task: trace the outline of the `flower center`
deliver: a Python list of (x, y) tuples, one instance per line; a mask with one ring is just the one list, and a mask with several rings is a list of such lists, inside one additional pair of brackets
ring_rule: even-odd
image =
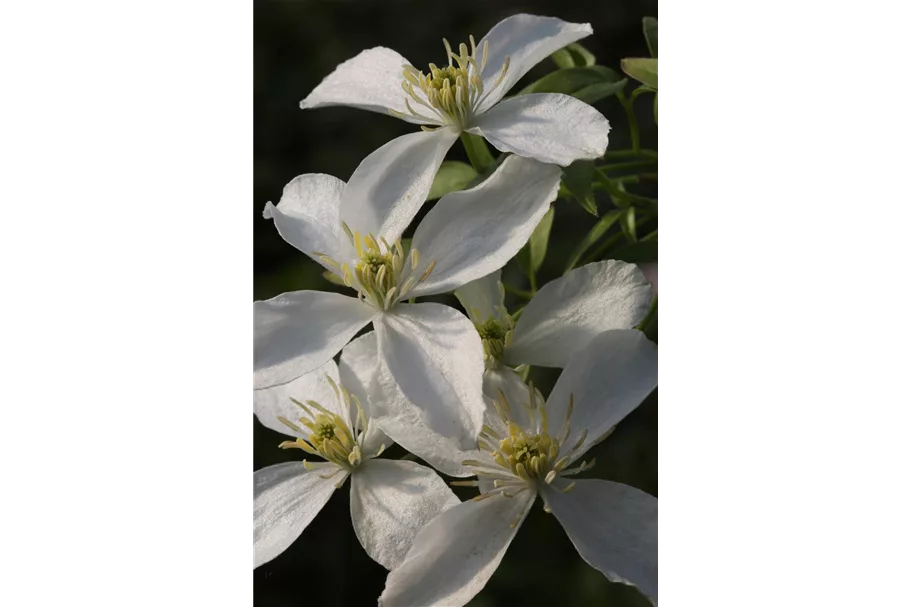
[(494, 318), (490, 318), (483, 323), (476, 323), (475, 325), (484, 347), (485, 357), (486, 361), (501, 359), (506, 344), (513, 327), (513, 323), (510, 317), (506, 316), (504, 320), (498, 320)]
[[(566, 469), (584, 443), (587, 435), (587, 430), (583, 430), (575, 445), (561, 457), (561, 450), (565, 445), (571, 431), (570, 421), (573, 409), (573, 398), (571, 394), (566, 416), (559, 433), (555, 436), (550, 433), (546, 408), (541, 394), (529, 383), (529, 398), (525, 408), (529, 421), (529, 428), (524, 428), (518, 424), (502, 391), (494, 405), (506, 429), (505, 437), (485, 423), (478, 439), (478, 449), (489, 453), (494, 463), (466, 459), (462, 464), (473, 467), (479, 481), (457, 482), (451, 484), (466, 486), (480, 486), (493, 487), (473, 499), (479, 500), (498, 493), (510, 498), (527, 489), (536, 489), (541, 482), (551, 486), (556, 479), (575, 475), (591, 468), (595, 463), (594, 459), (571, 469)], [(564, 487), (556, 489), (565, 492), (570, 491), (575, 484), (571, 482)]]
[[(470, 50), (466, 44), (460, 44), (458, 56), (453, 52), (448, 41), (444, 38), (443, 42), (449, 64), (441, 69), (431, 62), (428, 75), (409, 65), (404, 68), (402, 87), (406, 94), (405, 102), (408, 110), (412, 116), (431, 121), (439, 121), (446, 125), (453, 125), (462, 128), (468, 127), (481, 100), (486, 96), (481, 74), (487, 63), (488, 42), (486, 40), (481, 51), (479, 66), (476, 45), (473, 36), (469, 36)], [(495, 89), (502, 81), (508, 69), (510, 57), (506, 56), (499, 78), (490, 90)], [(430, 111), (430, 116), (415, 110), (412, 102)]]
[(400, 238), (392, 246), (382, 237), (378, 240), (371, 234), (363, 235), (358, 232), (352, 232), (346, 223), (342, 223), (342, 227), (349, 238), (358, 256), (353, 272), (348, 263), (341, 263), (325, 254), (314, 253), (323, 261), (338, 271), (341, 275), (345, 285), (357, 290), (359, 299), (367, 301), (378, 309), (387, 310), (397, 301), (405, 298), (414, 287), (427, 279), (435, 266), (436, 261), (431, 261), (419, 276), (417, 272), (420, 256), (418, 250), (412, 248), (406, 257)]
[[(368, 421), (358, 398), (334, 382), (330, 376), (326, 377), (340, 402), (347, 411), (354, 405), (357, 412), (353, 429), (349, 426), (348, 422), (339, 415), (330, 411), (315, 401), (309, 400), (302, 402), (292, 398), (292, 402), (302, 409), (303, 414), (295, 423), (279, 415), (279, 420), (297, 433), (307, 437), (281, 443), (280, 448), (297, 448), (326, 460), (326, 464), (314, 464), (305, 460), (304, 465), (309, 469), (330, 465), (336, 469), (322, 478), (331, 478), (341, 471), (353, 472), (363, 461), (362, 447), (368, 426)], [(384, 449), (383, 445), (375, 455), (368, 455), (367, 459), (379, 456)]]

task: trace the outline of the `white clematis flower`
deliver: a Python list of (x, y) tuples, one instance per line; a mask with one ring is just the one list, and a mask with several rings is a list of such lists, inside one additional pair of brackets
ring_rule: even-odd
[[(592, 33), (590, 24), (569, 23), (556, 18), (519, 14), (500, 21), (477, 45), (471, 36), (470, 45), (460, 44), (457, 55), (444, 38), (447, 64), (442, 69), (430, 63), (427, 75), (417, 69), (395, 51), (382, 47), (372, 48), (343, 63), (317, 86), (300, 104), (303, 109), (337, 105), (351, 106), (378, 112), (387, 112), (427, 130), (435, 128), (426, 143), (427, 151), (426, 163), (436, 162), (434, 152), (447, 151), (459, 133), (466, 132), (482, 136), (499, 150), (567, 167), (575, 160), (602, 157), (608, 144), (609, 123), (605, 117), (588, 104), (566, 95), (549, 93), (520, 95), (509, 99), (502, 99), (526, 72), (555, 51)], [(413, 158), (401, 158), (396, 165), (411, 162)]]
[(573, 355), (596, 335), (611, 329), (634, 329), (647, 316), (652, 296), (649, 282), (636, 265), (616, 260), (607, 260), (588, 264), (546, 284), (530, 301), (516, 323), (504, 307), (504, 291), (500, 278), (500, 270), (460, 287), (455, 293), (477, 329), (485, 350), (484, 394), (495, 399), (500, 391), (509, 393), (522, 385), (521, 379), (510, 369), (523, 365), (531, 365), (562, 368)]
[(390, 570), (402, 561), (417, 530), (436, 515), (460, 502), (443, 480), (431, 469), (409, 461), (374, 459), (383, 451), (386, 438), (371, 420), (371, 405), (361, 385), (371, 379), (365, 375), (366, 368), (343, 351), (339, 369), (331, 360), (318, 370), (278, 387), (254, 392), (254, 411), (261, 422), (268, 427), (296, 438), (281, 444), (282, 448), (297, 448), (326, 461), (319, 463), (297, 461), (270, 466), (254, 472), (254, 568), (273, 559), (293, 543), (347, 478), (351, 477), (350, 502), (352, 521), (356, 535), (369, 556)]
[(599, 442), (657, 386), (657, 347), (640, 332), (633, 330), (610, 330), (594, 338), (570, 360), (545, 404), (533, 389), (519, 403), (503, 397), (497, 405), (499, 416), (480, 436), (478, 458), (464, 463), (474, 468), (479, 480), (464, 483), (478, 486), (482, 494), (447, 510), (419, 531), (402, 563), (390, 573), (379, 603), (381, 607), (460, 607), (476, 595), (495, 571), (538, 494), (543, 498), (545, 510), (554, 514), (584, 560), (613, 581), (635, 585), (657, 605), (658, 583), (657, 539), (658, 499), (633, 487), (598, 479), (567, 479), (592, 466), (587, 463), (572, 467), (590, 448)]
[[(366, 325), (372, 321), (378, 337), (379, 354), (405, 396), (422, 407), (427, 425), (443, 436), (460, 436), (468, 447), (480, 431), (485, 406), (482, 398), (483, 348), (471, 321), (455, 309), (436, 303), (406, 303), (406, 299), (447, 292), (501, 267), (520, 250), (558, 193), (560, 168), (512, 155), (484, 182), (473, 189), (451, 193), (441, 198), (416, 228), (410, 251), (405, 253), (399, 238), (413, 216), (380, 196), (385, 189), (381, 182), (370, 193), (360, 189), (367, 179), (361, 173), (352, 195), (352, 185), (326, 175), (302, 175), (287, 185), (279, 205), (267, 204), (264, 215), (273, 219), (281, 237), (337, 275), (346, 284), (357, 291), (357, 297), (318, 291), (296, 291), (255, 303), (255, 388), (263, 388), (286, 383), (324, 364)], [(359, 202), (346, 207), (345, 200)]]

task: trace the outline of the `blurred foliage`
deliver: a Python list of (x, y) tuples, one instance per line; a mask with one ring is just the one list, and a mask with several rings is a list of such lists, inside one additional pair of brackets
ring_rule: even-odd
[[(585, 49), (569, 49), (533, 69), (512, 89), (517, 93), (553, 71), (562, 60), (567, 66), (592, 65), (585, 51), (597, 58), (597, 63), (617, 72), (622, 58), (652, 55), (643, 34), (643, 16), (657, 14), (657, 0), (552, 3), (545, 0), (447, 3), (400, 0), (314, 1), (258, 0), (254, 4), (254, 299), (265, 299), (286, 291), (304, 289), (346, 291), (322, 278), (322, 268), (284, 242), (261, 212), (266, 201), (278, 202), (284, 184), (301, 173), (326, 173), (347, 180), (362, 159), (390, 139), (414, 131), (415, 127), (391, 117), (346, 107), (301, 111), (297, 105), (336, 65), (369, 47), (387, 45), (421, 68), (444, 59), (442, 38), (460, 42), (472, 34), (479, 40), (498, 20), (520, 12), (554, 16), (570, 21), (592, 23), (594, 35), (581, 41)], [(253, 571), (255, 603), (262, 607), (313, 605), (330, 607), (375, 605), (387, 573), (364, 553), (351, 528), (347, 483), (331, 500), (302, 536), (283, 555)], [(635, 607), (649, 604), (634, 588), (611, 583), (581, 560), (557, 521), (543, 511), (538, 501), (491, 580), (470, 605), (474, 607), (500, 607), (545, 605)], [(635, 215), (657, 196), (657, 162), (654, 158), (655, 182), (631, 176), (580, 194), (592, 206), (587, 213), (570, 194), (555, 201), (545, 256), (535, 253), (538, 287), (563, 274), (570, 256), (586, 254), (582, 262), (607, 255), (639, 262), (657, 260), (656, 218)], [(625, 482), (657, 496), (657, 391), (619, 426), (611, 437), (588, 454), (597, 457), (597, 466), (584, 476)], [(606, 79), (594, 104), (611, 122), (609, 155), (632, 145), (626, 114)], [(276, 447), (285, 438), (254, 421), (254, 469), (294, 459), (294, 455)], [(649, 102), (634, 105), (642, 148), (657, 150), (657, 132)], [(504, 282), (522, 289), (534, 286), (515, 259), (503, 269)], [(558, 376), (559, 370), (533, 368), (529, 377), (547, 394)], [(542, 86), (580, 86), (599, 74), (585, 73), (582, 80), (545, 82)], [(519, 296), (507, 294), (507, 306), (514, 312), (526, 302)], [(454, 146), (447, 160), (468, 162), (460, 145)], [(657, 341), (657, 312), (644, 330)], [(459, 307), (453, 295), (442, 295), (428, 299)], [(471, 177), (468, 171), (455, 169), (451, 178), (457, 182)], [(626, 163), (639, 170), (648, 160), (638, 156)], [(396, 446), (384, 455), (395, 459), (406, 453)], [(613, 165), (611, 178), (626, 173), (622, 165)], [(462, 500), (474, 495), (470, 489), (457, 489)], [(581, 244), (596, 225), (597, 239)], [(629, 242), (629, 229), (636, 232), (639, 242)], [(603, 216), (617, 214), (606, 226)]]

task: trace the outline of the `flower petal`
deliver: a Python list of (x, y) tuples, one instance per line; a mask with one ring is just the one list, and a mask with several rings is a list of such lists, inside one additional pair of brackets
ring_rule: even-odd
[(467, 283), (455, 290), (454, 294), (459, 300), (472, 322), (480, 324), (491, 318), (501, 320), (507, 313), (504, 306), (505, 291), (501, 281), (501, 270), (499, 269), (490, 274)]
[(343, 349), (340, 371), (344, 382), (347, 366), (359, 376), (367, 392), (370, 403), (369, 412), (369, 427), (364, 449), (368, 453), (375, 452), (383, 440), (394, 441), (447, 475), (459, 477), (472, 476), (472, 469), (462, 465), (463, 460), (475, 458), (477, 453), (475, 446), (468, 450), (463, 450), (454, 439), (431, 430), (426, 424), (423, 411), (406, 398), (378, 354), (377, 333), (373, 331), (357, 338)]
[[(392, 312), (380, 316), (375, 323), (380, 356), (407, 400), (419, 407), (424, 424), (435, 433), (455, 438), (464, 449), (476, 448), (476, 438), (481, 428), (486, 407), (482, 396), (483, 348), (475, 327), (464, 315), (449, 307), (434, 303), (413, 304), (398, 304)], [(392, 429), (383, 425), (386, 432), (391, 433)]]
[(330, 410), (344, 416), (349, 415), (340, 406), (335, 393), (326, 377), (328, 375), (335, 382), (339, 382), (339, 371), (334, 361), (330, 359), (326, 364), (287, 383), (254, 391), (254, 412), (261, 423), (268, 428), (287, 435), (306, 438), (307, 437), (295, 432), (279, 420), (280, 416), (295, 423), (304, 413), (291, 399), (293, 398), (301, 402), (313, 400)]
[(637, 330), (610, 330), (594, 338), (569, 361), (547, 400), (547, 412), (552, 424), (563, 424), (571, 394), (574, 404), (571, 420), (571, 432), (562, 455), (575, 445), (584, 430), (588, 436), (572, 459), (578, 459), (592, 446), (601, 440), (605, 434), (638, 406), (658, 386), (658, 347)]
[(297, 461), (270, 466), (254, 472), (254, 568), (275, 558), (294, 542), (331, 497), (339, 477), (329, 480), (319, 477), (326, 472), (308, 472), (301, 462)]
[(582, 558), (612, 581), (634, 585), (657, 605), (658, 601), (658, 499), (640, 490), (623, 484), (597, 479), (578, 479), (575, 486), (566, 494), (545, 486), (544, 497), (549, 507), (561, 524)]
[(320, 253), (339, 258), (344, 251), (340, 237), (339, 206), (345, 186), (344, 182), (332, 176), (323, 174), (305, 174), (295, 178), (284, 187), (281, 200), (277, 206), (269, 202), (264, 209), (264, 217), (273, 219), (277, 230), (284, 240), (331, 271), (335, 272), (331, 265), (326, 264), (314, 253)]
[(253, 348), (253, 303), (247, 304), (247, 416), (253, 415), (253, 362), (256, 358)]
[(339, 365), (339, 372), (342, 384), (360, 400), (368, 420), (368, 429), (362, 447), (366, 455), (376, 453), (382, 445), (391, 446), (391, 439), (384, 434), (376, 420), (378, 411), (375, 404), (384, 396), (376, 392), (376, 387), (379, 359), (377, 353), (376, 332), (372, 331), (355, 339), (342, 349)]
[(326, 363), (364, 326), (376, 315), (376, 309), (358, 299), (335, 293), (315, 291), (297, 291), (283, 294), (269, 300), (254, 302), (254, 388), (265, 388), (288, 382)]
[(509, 365), (529, 364), (548, 367), (564, 367), (571, 356), (593, 337), (606, 330), (635, 328), (646, 316), (651, 302), (651, 291), (649, 283), (635, 265), (619, 261), (610, 260), (588, 264), (546, 284), (527, 305), (515, 327), (511, 341), (504, 350), (504, 358)]
[(440, 293), (451, 290), (499, 269), (521, 249), (557, 195), (561, 173), (558, 167), (517, 156), (507, 158), (487, 180), (472, 189), (448, 194), (439, 200), (417, 227), (411, 247), (418, 250), (423, 264), (437, 263), (428, 278), (408, 293), (409, 297)]
[(452, 128), (441, 128), (433, 131), (408, 134), (392, 140), (369, 155), (362, 161), (349, 180), (341, 201), (340, 216), (352, 231), (386, 238), (391, 244), (399, 238), (427, 198), (435, 175), (449, 149), (459, 136)]
[(515, 97), (502, 101), (482, 115), (476, 117), (469, 132), (482, 136), (500, 151), (512, 153), (544, 162), (567, 166), (576, 160), (600, 158), (604, 154), (608, 144), (609, 122), (603, 115), (591, 106), (570, 96), (556, 93), (535, 93)]
[(460, 607), (472, 599), (485, 585), (498, 566), (534, 501), (535, 493), (527, 491), (511, 499), (496, 494), (480, 501), (466, 501), (444, 512), (420, 530), (403, 562), (388, 575), (385, 588), (379, 600), (379, 607)]
[[(526, 14), (519, 14), (507, 18), (496, 24), (478, 44), (478, 53), (488, 43), (487, 63), (481, 74), (484, 84), (484, 89), (488, 94), (479, 107), (480, 112), (487, 110), (503, 97), (530, 69), (556, 51), (571, 43), (591, 35), (593, 31), (590, 24), (569, 23), (553, 17), (544, 17)], [(499, 86), (493, 88), (499, 79), (503, 64), (508, 55), (510, 63), (505, 76)]]
[(530, 401), (528, 387), (517, 372), (504, 366), (485, 370), (483, 380), (483, 390), (485, 397), (488, 401), (488, 407), (485, 417), (485, 424), (495, 430), (499, 435), (504, 437), (508, 435), (508, 430), (505, 422), (500, 416), (494, 405), (495, 401), (502, 396), (506, 401), (509, 407), (511, 419), (524, 429), (530, 429), (530, 420), (527, 414), (526, 406)]
[(388, 569), (392, 569), (401, 563), (412, 544), (414, 537), (421, 528), (439, 514), (460, 502), (444, 480), (431, 469), (410, 461), (373, 459), (364, 462), (352, 476), (350, 495), (351, 516), (356, 535), (370, 557)]
[(376, 47), (364, 51), (341, 64), (314, 89), (300, 104), (301, 109), (343, 105), (388, 114), (390, 109), (405, 116), (397, 116), (411, 123), (424, 124), (437, 124), (434, 122), (420, 119), (411, 115), (405, 104), (406, 95), (402, 88), (404, 66), (411, 65), (406, 59), (393, 50), (383, 47)]

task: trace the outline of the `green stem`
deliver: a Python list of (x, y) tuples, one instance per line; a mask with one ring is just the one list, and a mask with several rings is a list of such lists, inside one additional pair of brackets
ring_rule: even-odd
[(651, 322), (657, 313), (658, 305), (658, 299), (656, 295), (652, 300), (649, 310), (646, 316), (641, 323), (637, 327), (639, 330), (644, 332)]
[(608, 170), (612, 171), (617, 170), (625, 170), (643, 168), (652, 168), (657, 163), (657, 159), (644, 159), (642, 160), (636, 160), (604, 165), (598, 168), (601, 170)]
[[(624, 237), (624, 233), (622, 230), (617, 232), (605, 240), (600, 247), (587, 257), (586, 258), (581, 265), (585, 265), (596, 260), (609, 250), (611, 246)], [(636, 221), (636, 228), (640, 227), (646, 224), (653, 217), (646, 216)]]
[(609, 150), (601, 157), (607, 160), (608, 159), (621, 159), (642, 157), (647, 158), (653, 158), (657, 160), (658, 156), (657, 151), (648, 149), (641, 149), (637, 152), (630, 149), (621, 149), (617, 150)]
[(638, 154), (640, 151), (640, 141), (638, 120), (637, 119), (634, 112), (632, 101), (631, 102), (622, 91), (617, 93), (617, 96), (626, 113), (630, 128), (630, 133), (633, 152)]
[(530, 285), (530, 291), (533, 296), (537, 292), (536, 275), (535, 271), (531, 270), (528, 274), (529, 281)]
[(494, 163), (494, 159), (490, 152), (484, 139), (481, 137), (463, 131), (460, 138), (467, 155), (472, 166), (478, 173), (482, 173)]
[(509, 293), (516, 295), (525, 299), (529, 300), (533, 297), (533, 293), (519, 289), (507, 284), (504, 284), (504, 290)]

